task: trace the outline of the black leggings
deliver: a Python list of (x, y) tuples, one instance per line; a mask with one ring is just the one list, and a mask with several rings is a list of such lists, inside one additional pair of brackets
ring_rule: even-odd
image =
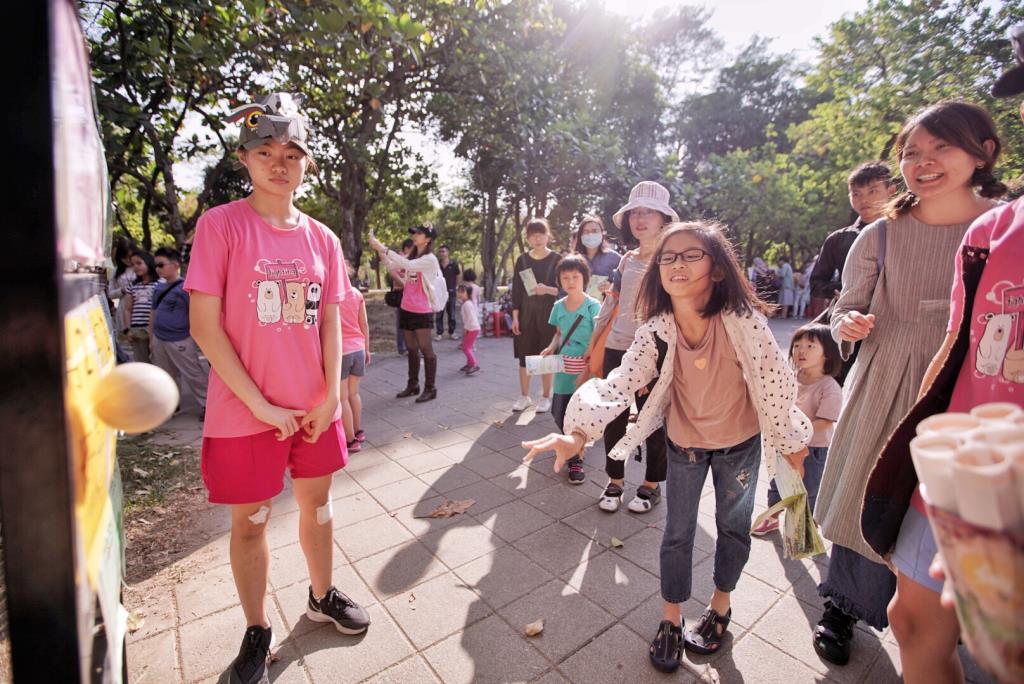
[(408, 355), (415, 355), (421, 353), (424, 359), (435, 359), (436, 355), (432, 347), (432, 332), (431, 328), (422, 328), (414, 330), (402, 330), (408, 351)]
[[(666, 440), (664, 427), (660, 427), (646, 438), (646, 468), (645, 481), (658, 483), (665, 480), (667, 471)], [(604, 440), (606, 455), (606, 472), (610, 479), (624, 479), (626, 460), (614, 460), (607, 455), (625, 434), (630, 411), (628, 407), (604, 428)], [(611, 370), (620, 365), (625, 352), (606, 348), (603, 367), (605, 378)], [(642, 409), (649, 396), (649, 392), (636, 399), (638, 410)], [(652, 390), (656, 380), (648, 386), (648, 390)]]

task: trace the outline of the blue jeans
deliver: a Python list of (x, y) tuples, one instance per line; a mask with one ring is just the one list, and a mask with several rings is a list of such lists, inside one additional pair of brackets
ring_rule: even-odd
[(444, 332), (444, 320), (446, 313), (448, 318), (448, 329), (449, 335), (453, 335), (456, 329), (456, 307), (458, 303), (456, 295), (456, 290), (448, 290), (448, 301), (445, 307), (442, 311), (436, 313), (435, 322), (437, 335), (442, 335)]
[(664, 601), (671, 603), (683, 603), (691, 597), (693, 541), (695, 537), (701, 491), (710, 468), (715, 489), (717, 534), (713, 577), (716, 588), (726, 593), (734, 590), (749, 556), (751, 544), (750, 530), (761, 452), (760, 433), (735, 446), (719, 449), (682, 448), (667, 439), (667, 519), (660, 552), (661, 591)]
[[(817, 495), (820, 485), (826, 461), (828, 447), (809, 447), (809, 454), (804, 461), (804, 474), (802, 479), (808, 496), (808, 509), (813, 513)], [(768, 506), (771, 507), (780, 501), (781, 497), (773, 477), (770, 483), (767, 498)]]

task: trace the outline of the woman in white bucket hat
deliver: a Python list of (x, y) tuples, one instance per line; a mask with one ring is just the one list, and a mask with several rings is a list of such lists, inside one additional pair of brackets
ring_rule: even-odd
[[(613, 222), (620, 231), (623, 244), (635, 248), (625, 254), (612, 277), (612, 288), (602, 305), (586, 356), (588, 360), (595, 344), (607, 326), (612, 326), (606, 338), (603, 367), (603, 377), (618, 366), (633, 340), (637, 327), (635, 304), (641, 280), (665, 226), (679, 220), (678, 214), (669, 206), (669, 191), (654, 181), (643, 181), (632, 187), (628, 202), (613, 215)], [(666, 445), (663, 427), (647, 437), (645, 480), (627, 507), (635, 513), (646, 513), (661, 500), (660, 484), (666, 477)], [(625, 461), (611, 459), (606, 456), (624, 436), (629, 417), (627, 409), (604, 429), (608, 484), (599, 501), (599, 507), (608, 512), (615, 512), (621, 504), (624, 484)], [(638, 409), (646, 402), (648, 388), (636, 397)], [(619, 309), (613, 320), (612, 313), (617, 302)]]

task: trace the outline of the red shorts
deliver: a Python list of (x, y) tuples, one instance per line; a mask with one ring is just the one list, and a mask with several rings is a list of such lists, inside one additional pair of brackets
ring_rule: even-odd
[(275, 436), (276, 429), (242, 437), (204, 438), (202, 443), (201, 470), (211, 503), (230, 504), (254, 503), (272, 498), (283, 490), (283, 478), (287, 467), (295, 479), (322, 477), (343, 468), (347, 462), (347, 451), (342, 424), (339, 420), (333, 422), (313, 445), (303, 440), (305, 432), (301, 429), (288, 440), (279, 441)]

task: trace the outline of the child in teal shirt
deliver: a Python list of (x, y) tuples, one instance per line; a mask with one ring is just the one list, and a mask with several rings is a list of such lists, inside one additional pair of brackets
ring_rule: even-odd
[[(588, 378), (589, 372), (582, 358), (588, 346), (594, 330), (594, 321), (600, 309), (600, 302), (585, 293), (592, 273), (585, 258), (574, 254), (563, 258), (556, 267), (556, 277), (566, 296), (555, 302), (547, 323), (556, 327), (556, 332), (550, 344), (542, 351), (540, 355), (561, 354), (565, 362), (565, 372), (555, 373), (551, 411), (559, 430), (563, 430), (563, 422), (568, 403), (576, 388)], [(568, 462), (568, 476), (570, 484), (582, 484), (585, 480), (582, 458), (576, 457)]]

